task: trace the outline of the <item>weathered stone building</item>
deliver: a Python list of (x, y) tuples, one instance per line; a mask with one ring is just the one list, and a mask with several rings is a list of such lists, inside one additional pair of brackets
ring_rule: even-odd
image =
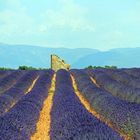
[(65, 61), (56, 55), (52, 54), (54, 55), (51, 55), (51, 70), (52, 68), (55, 72), (56, 71), (60, 69), (64, 69), (69, 70), (70, 69), (70, 65), (65, 63)]

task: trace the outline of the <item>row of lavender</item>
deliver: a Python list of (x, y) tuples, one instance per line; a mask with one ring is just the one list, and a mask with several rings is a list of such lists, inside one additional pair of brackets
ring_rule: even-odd
[(0, 94), (11, 88), (15, 83), (16, 85), (17, 80), (21, 78), (26, 72), (25, 71), (17, 70), (15, 71), (7, 71), (9, 72), (5, 71), (4, 70), (5, 76), (4, 77), (0, 79)]
[(140, 78), (140, 68), (122, 68), (124, 69), (120, 69), (122, 70), (128, 74), (136, 78)]
[(72, 81), (70, 75), (70, 73), (65, 70), (60, 70), (57, 72), (56, 79), (56, 88), (54, 97), (53, 106), (51, 112), (51, 119), (52, 119), (51, 123), (51, 127), (50, 134), (51, 140), (122, 140), (118, 133), (113, 130), (107, 126), (107, 125), (96, 118), (90, 113), (86, 110), (86, 109), (82, 104), (79, 99), (74, 92), (74, 90), (72, 86)]
[(134, 79), (134, 77), (129, 75), (121, 70), (110, 70), (101, 69), (97, 70), (87, 70), (87, 73), (96, 80), (100, 87), (101, 87), (108, 91), (113, 95), (118, 97), (124, 100), (126, 100), (130, 102), (140, 103), (140, 88), (138, 88), (140, 85), (140, 79)]
[[(71, 70), (72, 75), (74, 76), (77, 83), (78, 87), (81, 92), (82, 95), (87, 99), (90, 104), (91, 107), (104, 118), (109, 122), (111, 122), (113, 126), (121, 132), (126, 134), (132, 137), (133, 139), (138, 140), (139, 140), (140, 136), (140, 105), (138, 104), (132, 103), (122, 100), (119, 98), (112, 95), (108, 92), (103, 89), (99, 88), (93, 83), (88, 75), (82, 70)], [(103, 79), (105, 78), (103, 77), (102, 77)], [(108, 82), (107, 79), (106, 82)]]
[(107, 74), (112, 78), (117, 81), (128, 86), (130, 86), (136, 88), (140, 88), (140, 77), (138, 78), (137, 76), (137, 78), (131, 75), (130, 75), (122, 69), (100, 69)]
[(13, 70), (0, 70), (0, 80), (5, 77), (9, 74), (13, 72)]
[[(37, 71), (28, 71), (30, 72), (26, 72), (19, 80), (18, 79), (15, 85), (8, 90), (2, 93), (1, 92), (0, 99), (0, 116), (3, 115), (15, 104), (24, 96), (28, 89), (32, 84), (35, 79), (36, 79), (39, 74)], [(14, 78), (16, 79), (15, 76)]]
[[(47, 97), (49, 88), (50, 88), (52, 77), (54, 73), (52, 70), (48, 70), (40, 74), (40, 76), (32, 90), (27, 94), (22, 97), (9, 111), (2, 116), (0, 118), (0, 139), (5, 140), (29, 140), (32, 134), (35, 133), (36, 128), (36, 124), (39, 118), (39, 114), (43, 106), (43, 103), (44, 101)], [(33, 72), (29, 73), (31, 74), (28, 78), (36, 73)], [(17, 98), (14, 100), (17, 100), (18, 97), (14, 97)], [(18, 96), (16, 93), (15, 94), (15, 96)]]

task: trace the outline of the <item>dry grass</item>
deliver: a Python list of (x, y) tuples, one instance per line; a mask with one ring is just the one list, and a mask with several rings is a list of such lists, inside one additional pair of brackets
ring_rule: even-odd
[(44, 101), (44, 105), (43, 108), (40, 113), (40, 117), (37, 123), (36, 127), (37, 127), (36, 131), (31, 138), (31, 140), (50, 140), (50, 134), (49, 136), (50, 128), (51, 120), (51, 116), (50, 114), (53, 103), (53, 99), (54, 95), (55, 87), (56, 74), (54, 74), (52, 81), (52, 82), (51, 86), (49, 90), (47, 99)]
[(32, 83), (25, 93), (26, 94), (30, 92), (33, 88), (35, 84), (39, 77), (38, 75), (37, 77)]
[(91, 81), (98, 87), (100, 88), (100, 86), (99, 86), (94, 78), (90, 77)]

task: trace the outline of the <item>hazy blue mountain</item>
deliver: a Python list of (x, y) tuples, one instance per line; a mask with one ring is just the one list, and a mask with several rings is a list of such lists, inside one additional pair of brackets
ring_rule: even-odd
[(0, 67), (8, 67), (15, 68), (21, 65), (24, 65), (36, 67), (50, 67), (50, 55), (52, 54), (56, 54), (58, 55), (68, 63), (71, 64), (72, 68), (84, 68), (90, 65), (94, 65), (98, 66), (98, 65), (102, 66), (107, 65), (115, 65), (119, 67), (140, 67), (140, 48), (135, 48), (113, 49), (105, 52), (96, 50), (97, 49), (80, 48), (76, 49), (58, 48), (51, 48), (35, 46), (23, 45), (9, 45), (0, 43)]
[(114, 49), (104, 52), (97, 52), (97, 53), (84, 56), (77, 61), (77, 62), (73, 64), (74, 67), (83, 68), (90, 65), (102, 66), (109, 65), (114, 65), (120, 67), (140, 67), (140, 48), (125, 48), (121, 49)]
[(21, 65), (24, 65), (36, 67), (50, 67), (50, 55), (52, 54), (56, 54), (58, 55), (68, 63), (72, 64), (79, 60), (82, 57), (90, 54), (94, 54), (98, 52), (98, 50), (90, 49), (86, 49), (80, 48), (76, 49), (58, 48), (51, 48), (35, 46), (23, 45), (10, 45), (0, 43), (0, 67), (8, 67), (15, 68)]

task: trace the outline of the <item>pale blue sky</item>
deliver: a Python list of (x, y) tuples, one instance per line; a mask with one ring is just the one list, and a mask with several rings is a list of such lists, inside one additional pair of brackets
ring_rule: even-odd
[(90, 48), (102, 50), (107, 50), (113, 48), (119, 48), (140, 47), (140, 0), (0, 0), (0, 42), (4, 43), (13, 44), (24, 44), (37, 45), (49, 47), (54, 47), (77, 48)]

